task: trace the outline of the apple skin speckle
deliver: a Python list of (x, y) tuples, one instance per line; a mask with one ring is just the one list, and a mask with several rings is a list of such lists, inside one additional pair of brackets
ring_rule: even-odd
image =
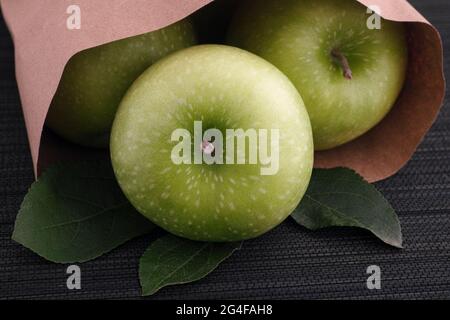
[[(383, 119), (394, 105), (403, 87), (408, 61), (407, 45), (404, 24), (382, 19), (380, 30), (367, 28), (367, 19), (371, 16), (366, 13), (366, 7), (353, 0), (269, 0), (262, 2), (250, 0), (241, 0), (232, 22), (228, 37), (228, 43), (255, 53), (275, 65), (288, 76), (303, 97), (312, 124), (315, 150), (330, 149), (350, 141), (367, 132)], [(352, 80), (344, 78), (342, 68), (330, 54), (336, 49), (343, 53), (349, 63), (352, 74)]]
[[(121, 99), (135, 79), (153, 63), (170, 53), (196, 44), (196, 39), (192, 24), (189, 20), (182, 20), (163, 29), (129, 38), (124, 39), (79, 52), (70, 59), (66, 66), (59, 85), (48, 112), (46, 123), (54, 132), (66, 139), (77, 144), (93, 147), (108, 147), (110, 132), (116, 111)], [(131, 152), (133, 146), (129, 146)], [(167, 44), (171, 44), (170, 49)]]
[[(131, 87), (120, 104), (113, 126), (111, 137), (111, 156), (114, 170), (120, 186), (129, 200), (144, 216), (173, 234), (193, 240), (208, 241), (237, 241), (256, 237), (272, 229), (290, 215), (304, 195), (311, 175), (313, 163), (313, 143), (311, 126), (307, 112), (301, 97), (289, 79), (270, 63), (246, 51), (233, 47), (217, 45), (205, 45), (188, 48), (175, 53), (159, 61), (142, 74)], [(177, 144), (169, 139), (173, 131), (181, 128), (193, 131), (194, 122), (203, 118), (204, 130), (209, 128), (226, 129), (278, 129), (280, 134), (279, 145), (279, 171), (273, 175), (261, 175), (262, 164), (174, 164), (169, 153), (160, 150), (170, 150)], [(130, 146), (136, 146), (132, 151), (124, 152)]]

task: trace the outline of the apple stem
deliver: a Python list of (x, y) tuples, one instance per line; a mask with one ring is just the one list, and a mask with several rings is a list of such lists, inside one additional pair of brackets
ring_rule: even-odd
[(331, 55), (335, 58), (342, 68), (343, 70), (343, 74), (346, 79), (351, 80), (353, 76), (352, 75), (352, 71), (350, 67), (349, 63), (346, 57), (337, 49), (333, 49), (331, 53)]

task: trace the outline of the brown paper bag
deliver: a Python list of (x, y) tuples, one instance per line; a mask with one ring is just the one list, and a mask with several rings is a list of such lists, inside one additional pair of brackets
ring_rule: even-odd
[[(66, 23), (73, 1), (61, 0), (0, 0), (4, 17), (12, 35), (15, 47), (16, 74), (28, 135), (35, 173), (39, 173), (48, 163), (57, 159), (71, 158), (86, 153), (84, 149), (64, 142), (48, 133), (43, 134), (43, 128), (48, 108), (59, 83), (65, 65), (72, 55), (82, 50), (120, 39), (152, 31), (164, 27), (184, 18), (210, 2), (210, 0), (125, 0), (118, 1), (102, 0), (77, 0), (76, 5), (81, 11), (81, 29), (68, 29)], [(356, 140), (335, 149), (316, 153), (315, 167), (347, 166), (354, 169), (370, 181), (381, 180), (395, 173), (409, 160), (436, 117), (443, 100), (445, 88), (443, 73), (443, 62), (442, 45), (438, 31), (405, 0), (357, 0), (365, 6), (376, 5), (380, 10), (380, 15), (386, 19), (405, 22), (408, 26), (410, 61), (405, 87), (394, 108), (382, 122), (369, 132)]]

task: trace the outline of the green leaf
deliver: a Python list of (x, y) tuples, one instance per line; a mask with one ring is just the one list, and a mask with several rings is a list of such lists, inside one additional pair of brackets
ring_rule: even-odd
[(399, 220), (394, 210), (388, 202), (375, 187), (367, 182), (353, 170), (345, 168), (337, 168), (333, 169), (314, 169), (309, 187), (303, 199), (292, 215), (298, 223), (312, 230), (335, 226), (347, 226), (367, 229), (387, 244), (397, 247), (402, 248), (402, 235)]
[(241, 242), (227, 243), (220, 243), (198, 242), (180, 238), (170, 235), (166, 235), (152, 243), (140, 259), (139, 273), (143, 296), (154, 294), (163, 287), (170, 285), (192, 282), (201, 279), (214, 270), (218, 265), (235, 251), (241, 247)]
[(28, 248), (48, 260), (59, 263), (82, 262), (95, 258), (111, 250), (121, 244), (137, 236), (147, 233), (153, 229), (154, 225), (137, 212), (126, 199), (116, 181), (111, 165), (107, 161), (86, 162), (67, 165), (57, 165), (50, 168), (33, 184), (24, 199), (17, 217), (12, 239)]

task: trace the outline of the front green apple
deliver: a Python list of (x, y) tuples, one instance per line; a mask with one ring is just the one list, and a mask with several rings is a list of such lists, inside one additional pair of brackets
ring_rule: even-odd
[(81, 145), (95, 147), (108, 147), (110, 131), (118, 105), (125, 92), (137, 77), (152, 64), (164, 56), (177, 50), (191, 46), (195, 44), (195, 37), (192, 25), (188, 20), (183, 20), (165, 28), (145, 34), (117, 41), (80, 52), (71, 58), (66, 66), (58, 88), (52, 102), (47, 116), (46, 123), (52, 130), (67, 140)]
[(368, 131), (384, 118), (394, 104), (403, 86), (407, 65), (407, 46), (404, 27), (399, 23), (381, 20), (381, 29), (369, 29), (372, 14), (367, 14), (366, 8), (354, 0), (278, 0), (256, 1), (250, 0), (241, 2), (233, 21), (229, 33), (229, 43), (241, 47), (257, 54), (271, 62), (287, 75), (302, 95), (310, 117), (313, 130), (315, 148), (319, 150), (333, 148), (354, 139)]
[(233, 241), (251, 238), (263, 234), (283, 221), (297, 206), (308, 185), (313, 165), (313, 150), (312, 133), (308, 116), (301, 97), (288, 78), (268, 62), (248, 52), (232, 47), (217, 45), (204, 45), (183, 50), (173, 54), (152, 66), (134, 83), (125, 96), (118, 110), (113, 126), (111, 138), (111, 156), (115, 173), (122, 190), (138, 211), (171, 233), (194, 240), (213, 241)]

